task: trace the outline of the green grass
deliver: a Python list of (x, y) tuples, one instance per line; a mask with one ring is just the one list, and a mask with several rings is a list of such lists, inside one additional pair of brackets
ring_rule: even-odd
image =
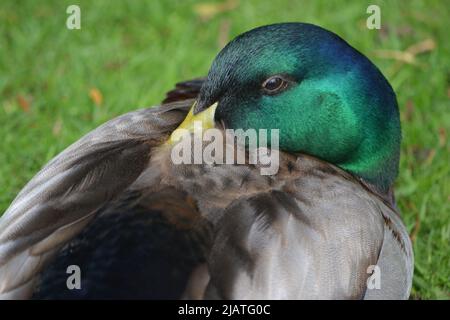
[[(397, 197), (407, 228), (413, 236), (416, 264), (412, 298), (431, 298), (450, 299), (450, 145), (449, 141), (450, 121), (449, 104), (450, 92), (449, 3), (444, 1), (370, 2), (380, 4), (383, 30), (368, 30), (365, 25), (367, 3), (359, 1), (303, 1), (296, 3), (292, 0), (272, 1), (240, 1), (235, 9), (218, 13), (206, 21), (195, 11), (195, 1), (2, 1), (0, 6), (0, 213), (5, 210), (18, 192), (40, 167), (71, 143), (101, 123), (115, 116), (137, 108), (157, 104), (176, 81), (206, 75), (210, 63), (225, 41), (251, 28), (270, 23), (286, 21), (312, 22), (334, 31), (370, 58), (382, 70), (396, 91), (402, 116), (403, 138), (400, 175), (396, 183)], [(397, 50), (403, 52), (410, 46), (431, 38), (435, 45), (415, 56), (415, 64), (402, 63), (395, 59), (382, 56), (377, 50)], [(65, 26), (67, 5), (76, 3), (81, 6), (82, 30), (69, 31)], [(96, 105), (88, 94), (95, 87), (103, 94), (102, 105)]]

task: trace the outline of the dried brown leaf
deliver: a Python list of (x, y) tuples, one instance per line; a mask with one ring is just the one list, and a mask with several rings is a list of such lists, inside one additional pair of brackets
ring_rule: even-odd
[(436, 46), (436, 42), (432, 39), (427, 39), (408, 47), (405, 51), (395, 50), (377, 50), (374, 52), (377, 57), (396, 60), (400, 62), (414, 65), (418, 65), (416, 59), (416, 55), (434, 50)]
[(89, 95), (91, 99), (97, 106), (101, 106), (103, 101), (103, 96), (101, 92), (96, 88), (91, 88), (89, 92)]
[(413, 64), (417, 64), (415, 60), (415, 56), (409, 52), (396, 50), (375, 50), (375, 55), (381, 58), (390, 59), (400, 61), (404, 63)]
[(23, 111), (27, 113), (30, 112), (30, 103), (29, 99), (28, 99), (22, 95), (18, 95), (17, 97), (17, 101), (19, 105), (19, 106)]
[(418, 54), (424, 53), (427, 52), (432, 51), (436, 48), (436, 44), (434, 40), (432, 39), (426, 39), (407, 48), (406, 51), (415, 56)]
[(230, 11), (236, 8), (239, 4), (238, 0), (227, 0), (220, 3), (202, 3), (194, 5), (194, 11), (199, 17), (202, 21), (206, 21), (211, 19), (218, 14)]

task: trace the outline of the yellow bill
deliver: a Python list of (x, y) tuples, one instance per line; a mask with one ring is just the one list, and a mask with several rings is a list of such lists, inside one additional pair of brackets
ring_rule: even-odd
[(176, 130), (174, 130), (168, 139), (167, 144), (171, 145), (179, 141), (186, 133), (186, 132), (193, 133), (196, 127), (201, 127), (202, 130), (210, 129), (215, 127), (214, 115), (218, 104), (217, 102), (212, 105), (206, 109), (194, 115), (193, 111), (195, 107), (197, 102), (195, 101), (186, 117)]

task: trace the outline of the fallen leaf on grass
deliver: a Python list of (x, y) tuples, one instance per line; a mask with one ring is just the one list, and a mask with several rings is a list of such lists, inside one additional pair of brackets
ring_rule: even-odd
[(194, 11), (199, 17), (202, 21), (206, 21), (211, 19), (218, 14), (221, 13), (233, 10), (237, 7), (239, 3), (238, 0), (227, 0), (227, 1), (219, 3), (201, 3), (194, 6)]
[(52, 129), (52, 132), (54, 136), (59, 136), (61, 132), (62, 128), (62, 121), (59, 117), (55, 122)]
[(418, 54), (427, 52), (432, 51), (436, 48), (436, 44), (434, 40), (432, 39), (426, 39), (407, 48), (406, 51), (410, 53), (415, 56), (416, 55)]
[(25, 112), (28, 113), (30, 110), (30, 103), (29, 99), (28, 99), (21, 95), (18, 95), (17, 98), (18, 103), (20, 108)]
[(89, 92), (89, 95), (91, 99), (97, 106), (101, 106), (101, 105), (103, 101), (103, 97), (100, 91), (96, 88), (91, 88)]
[(390, 59), (396, 60), (401, 62), (410, 64), (414, 65), (418, 63), (415, 61), (415, 57), (414, 55), (410, 53), (405, 51), (391, 50), (375, 50), (375, 55), (381, 58)]
[(408, 47), (405, 51), (395, 50), (376, 50), (375, 55), (381, 58), (392, 59), (396, 60), (400, 62), (414, 65), (418, 64), (416, 60), (416, 55), (423, 53), (433, 51), (436, 47), (436, 42), (432, 39), (427, 39)]

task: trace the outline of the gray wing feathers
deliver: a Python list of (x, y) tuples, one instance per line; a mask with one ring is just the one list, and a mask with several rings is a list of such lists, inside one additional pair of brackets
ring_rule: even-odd
[(47, 164), (22, 190), (0, 220), (0, 298), (25, 298), (32, 293), (33, 279), (51, 255), (81, 230), (105, 204), (113, 200), (135, 181), (148, 164), (151, 147), (157, 145), (180, 123), (187, 113), (190, 101), (158, 107), (131, 112), (105, 123), (73, 144)]
[(414, 265), (414, 260), (411, 242), (405, 228), (398, 215), (384, 205), (379, 209), (383, 211), (385, 223), (383, 243), (380, 252), (378, 260), (376, 265), (379, 267), (380, 281), (380, 287), (367, 290), (364, 299), (371, 300), (408, 299), (411, 289)]
[[(380, 209), (380, 200), (364, 190), (355, 183), (336, 175), (319, 176), (314, 174), (297, 180), (290, 186), (238, 200), (228, 207), (217, 225), (216, 238), (209, 258), (211, 279), (206, 293), (207, 298), (246, 299), (357, 299), (368, 298), (370, 294), (366, 293), (367, 269), (370, 265), (381, 264), (381, 268), (386, 271), (394, 256), (398, 255), (398, 261), (404, 263), (401, 252), (391, 251), (389, 256), (384, 254), (389, 251), (387, 239), (392, 232), (386, 229), (385, 219)], [(390, 288), (397, 283), (388, 284), (378, 293), (396, 299), (408, 296), (409, 292), (404, 286), (395, 290)], [(399, 280), (403, 283), (412, 282), (409, 274)], [(402, 266), (396, 273), (405, 272)], [(402, 223), (397, 218), (394, 223)]]

